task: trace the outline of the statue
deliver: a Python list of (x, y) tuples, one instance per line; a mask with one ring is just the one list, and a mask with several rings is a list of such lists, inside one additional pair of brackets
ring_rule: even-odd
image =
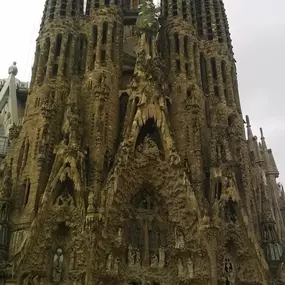
[(185, 242), (183, 233), (179, 230), (175, 230), (175, 235), (176, 241), (175, 248), (179, 249), (183, 249), (185, 246)]
[(265, 186), (267, 186), (267, 181), (266, 174), (264, 170), (262, 170), (262, 174), (260, 175), (262, 175), (262, 179)]
[(136, 265), (139, 266), (141, 265), (140, 251), (137, 249), (136, 252)]
[(187, 263), (187, 278), (192, 279), (194, 275), (194, 266), (192, 261), (191, 258), (188, 258)]
[(14, 74), (12, 75), (16, 76), (18, 72), (18, 69), (16, 65), (18, 63), (14, 62), (13, 63), (9, 68), (8, 70), (8, 74)]
[(122, 238), (123, 232), (122, 228), (120, 228), (118, 229), (118, 233), (117, 240), (120, 245), (122, 242)]
[(133, 253), (132, 248), (131, 244), (130, 246), (129, 244), (128, 251), (128, 264), (129, 266), (133, 266), (135, 263), (135, 253)]
[(64, 261), (63, 250), (60, 248), (59, 247), (56, 251), (55, 255), (54, 253), (53, 266), (53, 273), (52, 277), (54, 282), (57, 283), (59, 283), (61, 281), (63, 272), (63, 259)]
[(109, 273), (111, 271), (113, 259), (112, 253), (111, 252), (108, 256), (106, 264), (106, 269)]
[(116, 257), (114, 261), (113, 272), (117, 274), (119, 269), (119, 259), (117, 258)]
[(159, 248), (159, 262), (158, 266), (161, 268), (164, 268), (165, 264), (165, 252), (163, 248)]
[(179, 278), (184, 277), (184, 268), (183, 263), (180, 257), (178, 260), (178, 265), (177, 263), (178, 269), (178, 276)]
[(75, 253), (74, 249), (71, 249), (70, 257), (69, 268), (71, 270), (75, 269)]
[(152, 254), (151, 259), (151, 267), (153, 268), (158, 266), (158, 258), (156, 254)]

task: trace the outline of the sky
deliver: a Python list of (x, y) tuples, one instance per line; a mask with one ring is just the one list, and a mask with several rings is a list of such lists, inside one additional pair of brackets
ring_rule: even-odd
[[(254, 133), (260, 138), (259, 127), (263, 127), (268, 147), (272, 148), (280, 173), (280, 181), (285, 180), (285, 113), (283, 109), (285, 104), (284, 91), (285, 74), (284, 70), (285, 64), (285, 19), (284, 14), (285, 0), (224, 0), (231, 31), (237, 67), (240, 97), (244, 116), (249, 114)], [(19, 72), (17, 77), (22, 81), (29, 81), (35, 48), (35, 42), (38, 32), (45, 0), (10, 0), (1, 2), (0, 17), (1, 37), (0, 44), (0, 78), (6, 78), (8, 68), (13, 61), (17, 61)]]

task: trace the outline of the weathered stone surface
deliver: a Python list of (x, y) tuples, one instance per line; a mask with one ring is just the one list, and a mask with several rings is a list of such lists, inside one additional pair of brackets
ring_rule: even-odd
[(221, 0), (163, 1), (159, 20), (153, 3), (145, 1), (138, 8), (138, 1), (127, 2), (87, 0), (87, 10), (83, 12), (83, 1), (46, 1), (43, 19), (37, 44), (32, 80), (23, 126), (11, 128), (11, 149), (0, 168), (0, 270), (8, 284), (32, 285), (65, 284), (128, 284), (132, 285), (201, 284), (284, 284), (285, 277), (283, 245), (284, 241), (285, 196), (283, 186), (275, 184), (278, 173), (271, 150), (267, 148), (263, 134), (260, 145), (253, 135), (247, 117), (247, 141), (240, 108), (235, 65), (225, 11)]

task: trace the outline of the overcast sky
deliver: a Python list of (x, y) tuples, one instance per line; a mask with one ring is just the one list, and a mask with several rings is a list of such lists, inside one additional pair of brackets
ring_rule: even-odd
[[(263, 127), (268, 146), (272, 149), (281, 174), (281, 179), (285, 179), (285, 123), (284, 100), (285, 66), (285, 19), (284, 14), (285, 0), (224, 0), (227, 11), (233, 42), (238, 74), (240, 95), (244, 115), (249, 114), (255, 134), (259, 136), (259, 126)], [(10, 0), (1, 2), (0, 17), (1, 36), (0, 45), (0, 78), (7, 78), (7, 70), (13, 61), (17, 61), (19, 70), (18, 77), (21, 81), (29, 80), (34, 53), (36, 40), (45, 0)]]

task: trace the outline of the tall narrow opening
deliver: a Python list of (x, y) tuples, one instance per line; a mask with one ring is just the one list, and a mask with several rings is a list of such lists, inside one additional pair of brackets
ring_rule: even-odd
[(217, 79), (217, 71), (216, 62), (215, 58), (211, 58), (211, 62), (212, 74), (214, 80), (216, 81)]
[(69, 34), (68, 37), (68, 39), (65, 51), (64, 62), (64, 70), (63, 72), (65, 76), (68, 74), (69, 68), (70, 57), (71, 47), (73, 39), (73, 35), (71, 34)]
[(188, 36), (184, 36), (184, 55), (187, 60), (189, 56), (189, 41)]
[(99, 0), (95, 0), (94, 3), (94, 8), (99, 8), (100, 7)]
[(57, 35), (56, 39), (54, 55), (52, 71), (52, 75), (55, 76), (57, 75), (58, 71), (58, 66), (61, 49), (62, 41), (62, 35), (60, 34), (58, 35)]
[(175, 53), (179, 54), (180, 52), (180, 48), (179, 37), (178, 33), (175, 33), (174, 36), (175, 52)]
[(77, 74), (83, 75), (85, 71), (86, 60), (87, 48), (87, 40), (85, 35), (83, 34), (81, 34), (78, 38), (76, 42), (75, 58), (74, 63), (74, 73)]
[(114, 22), (112, 32), (112, 41), (111, 54), (111, 58), (114, 63), (115, 61), (115, 59), (116, 55), (115, 57), (116, 46), (116, 42), (117, 28), (117, 24), (118, 23)]
[(52, 0), (51, 2), (50, 11), (49, 19), (52, 20), (54, 19), (56, 6), (56, 0)]
[(40, 84), (43, 81), (47, 71), (47, 67), (48, 61), (50, 50), (50, 38), (46, 38), (44, 46), (44, 50), (42, 56), (41, 62), (40, 65), (42, 69), (42, 71), (40, 71), (39, 82)]
[(177, 16), (178, 14), (178, 5), (177, 0), (172, 0), (172, 14), (173, 16)]
[(122, 93), (120, 97), (120, 103), (119, 120), (119, 126), (120, 124), (119, 131), (120, 135), (119, 136), (119, 142), (121, 142), (123, 138), (124, 127), (125, 119), (127, 111), (127, 108), (129, 100), (129, 95), (126, 93)]
[(76, 15), (77, 7), (77, 0), (72, 0), (71, 15), (74, 16)]
[(202, 84), (203, 91), (205, 95), (208, 95), (209, 93), (208, 76), (207, 73), (207, 66), (205, 58), (203, 53), (201, 53), (200, 56), (200, 69)]
[(109, 23), (105, 22), (103, 24), (102, 40), (102, 44), (106, 44), (107, 42), (108, 28), (108, 24)]
[(182, 2), (182, 15), (184, 20), (188, 19), (187, 18), (187, 2), (184, 0)]
[(61, 16), (65, 16), (66, 15), (67, 1), (68, 0), (61, 0), (60, 15)]

